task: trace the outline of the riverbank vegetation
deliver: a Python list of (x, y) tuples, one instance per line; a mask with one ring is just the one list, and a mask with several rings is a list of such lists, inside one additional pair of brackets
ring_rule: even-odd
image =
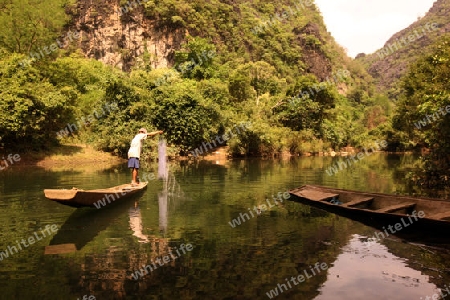
[[(152, 69), (145, 62), (127, 73), (85, 58), (74, 48), (58, 52), (57, 57), (47, 56), (33, 62), (25, 68), (18, 63), (27, 57), (27, 51), (7, 48), (7, 32), (3, 33), (0, 71), (2, 88), (1, 109), (12, 112), (0, 118), (0, 133), (4, 147), (39, 150), (57, 144), (67, 138), (73, 138), (94, 145), (100, 149), (125, 157), (130, 139), (139, 127), (164, 130), (173, 152), (183, 155), (215, 136), (221, 135), (242, 121), (250, 121), (253, 125), (251, 129), (229, 140), (228, 144), (233, 155), (271, 156), (287, 151), (296, 154), (325, 151), (349, 145), (361, 146), (383, 136), (388, 127), (386, 122), (392, 109), (388, 99), (373, 94), (369, 76), (362, 67), (348, 58), (326, 30), (315, 6), (305, 7), (281, 21), (274, 22), (257, 34), (251, 29), (280, 11), (270, 4), (260, 6), (239, 4), (240, 13), (232, 12), (232, 6), (218, 2), (218, 7), (199, 7), (187, 1), (182, 6), (165, 3), (174, 11), (154, 11), (155, 16), (168, 22), (168, 26), (188, 28), (199, 36), (188, 36), (181, 49), (175, 51), (173, 68)], [(82, 119), (106, 103), (115, 103), (118, 109), (101, 117), (86, 121)], [(183, 18), (187, 8), (200, 11), (202, 19), (186, 17), (182, 23), (175, 15)], [(213, 21), (219, 15), (226, 21), (220, 26)], [(285, 12), (296, 8), (287, 2), (282, 7)], [(70, 131), (67, 137), (56, 134), (69, 127)], [(335, 76), (344, 70), (348, 76)], [(150, 59), (144, 52), (142, 60)], [(146, 4), (147, 10), (152, 5), (151, 1)], [(201, 33), (203, 27), (209, 30)]]
[[(81, 142), (125, 158), (132, 137), (140, 127), (163, 130), (172, 155), (185, 155), (205, 142), (222, 135), (241, 122), (251, 122), (251, 128), (227, 141), (231, 154), (237, 156), (275, 156), (281, 153), (302, 154), (336, 150), (346, 146), (364, 147), (376, 140), (387, 140), (390, 151), (407, 150), (419, 147), (432, 147), (431, 160), (448, 165), (446, 140), (447, 134), (445, 116), (420, 131), (410, 124), (448, 103), (449, 86), (444, 79), (448, 71), (448, 42), (440, 42), (435, 51), (419, 61), (405, 78), (403, 97), (397, 103), (377, 91), (372, 78), (357, 60), (351, 60), (328, 32), (315, 5), (301, 6), (291, 1), (282, 1), (275, 7), (270, 1), (225, 3), (218, 1), (200, 3), (188, 0), (175, 3), (171, 0), (147, 1), (143, 9), (147, 17), (159, 20), (162, 27), (189, 32), (180, 48), (173, 52), (172, 68), (151, 68), (152, 56), (147, 51), (128, 73), (88, 58), (73, 44), (23, 65), (31, 51), (37, 51), (73, 26), (69, 17), (76, 11), (76, 2), (62, 2), (54, 9), (48, 11), (45, 4), (32, 6), (39, 14), (31, 16), (29, 22), (39, 24), (52, 21), (50, 27), (35, 32), (25, 26), (18, 26), (11, 32), (7, 30), (22, 13), (17, 9), (23, 0), (14, 0), (0, 12), (0, 23), (4, 25), (0, 32), (0, 108), (3, 112), (0, 117), (0, 143), (3, 148), (24, 151), (49, 149), (60, 143)], [(24, 40), (12, 47), (14, 35), (24, 31)], [(97, 112), (107, 104), (115, 106), (115, 110)], [(145, 147), (155, 148), (158, 140), (152, 139)], [(122, 15), (122, 23), (130, 16)], [(34, 33), (40, 40), (31, 39)]]
[(424, 55), (412, 66), (402, 82), (403, 93), (399, 101), (393, 120), (394, 133), (391, 138), (406, 148), (428, 148), (429, 154), (424, 156), (421, 174), (411, 175), (412, 179), (421, 185), (432, 186), (443, 184), (450, 185), (450, 128), (449, 124), (450, 110), (450, 83), (449, 79), (450, 69), (450, 38), (444, 38), (434, 45), (430, 51)]

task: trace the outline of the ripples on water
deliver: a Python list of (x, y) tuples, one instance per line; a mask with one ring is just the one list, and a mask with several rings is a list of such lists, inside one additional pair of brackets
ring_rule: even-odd
[[(118, 185), (130, 180), (129, 171), (122, 166), (97, 172), (69, 171), (52, 172), (32, 167), (17, 169), (11, 168), (0, 174), (0, 252), (48, 225), (56, 224), (61, 229), (55, 234), (0, 261), (0, 299), (76, 299), (91, 295), (99, 299), (269, 299), (266, 293), (317, 263), (327, 263), (329, 269), (281, 293), (276, 299), (409, 299), (430, 296), (450, 282), (447, 273), (449, 267), (447, 251), (433, 249), (393, 239), (385, 239), (368, 247), (364, 237), (372, 237), (375, 230), (362, 224), (291, 201), (284, 201), (259, 214), (251, 216), (248, 210), (274, 201), (270, 196), (304, 184), (315, 184), (371, 192), (410, 194), (403, 178), (414, 162), (414, 157), (375, 154), (334, 176), (328, 176), (324, 170), (341, 158), (315, 157), (267, 161), (258, 159), (229, 161), (222, 165), (206, 162), (191, 164), (185, 162), (171, 163), (168, 181), (152, 180), (145, 193), (138, 197), (116, 203), (104, 209), (74, 209), (46, 200), (43, 196), (43, 188), (78, 188), (90, 189)], [(193, 244), (194, 249), (163, 265), (138, 280), (130, 276), (137, 270), (187, 243)], [(228, 222), (246, 213), (250, 216), (234, 229)], [(155, 171), (156, 166), (149, 166), (146, 171)]]

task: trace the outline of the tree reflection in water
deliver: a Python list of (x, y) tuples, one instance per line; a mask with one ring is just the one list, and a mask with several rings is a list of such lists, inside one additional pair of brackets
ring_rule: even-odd
[[(426, 295), (435, 293), (437, 289), (435, 285), (429, 282), (429, 276), (422, 274), (422, 272), (411, 268), (406, 264), (406, 260), (398, 257), (389, 252), (389, 248), (377, 242), (373, 243), (368, 243), (366, 238), (360, 235), (354, 234), (348, 244), (343, 247), (342, 252), (337, 258), (332, 267), (329, 269), (327, 279), (320, 290), (320, 294), (315, 300), (362, 299), (412, 299), (421, 294)], [(382, 266), (382, 270), (380, 273), (380, 266)]]

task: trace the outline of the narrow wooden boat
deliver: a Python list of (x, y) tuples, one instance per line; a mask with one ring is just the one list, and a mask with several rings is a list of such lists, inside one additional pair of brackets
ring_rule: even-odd
[(289, 193), (294, 196), (293, 199), (306, 204), (356, 220), (371, 226), (381, 228), (388, 233), (412, 231), (425, 229), (429, 232), (448, 235), (450, 228), (450, 201), (430, 198), (422, 198), (374, 193), (369, 193), (311, 185), (304, 185), (304, 186), (290, 190)]
[(132, 195), (143, 191), (147, 186), (148, 182), (142, 182), (134, 187), (130, 184), (125, 184), (105, 189), (85, 190), (76, 188), (70, 189), (45, 189), (44, 192), (46, 198), (60, 203), (66, 205), (74, 207), (79, 207), (86, 206), (100, 208), (104, 207), (116, 201), (119, 201)]

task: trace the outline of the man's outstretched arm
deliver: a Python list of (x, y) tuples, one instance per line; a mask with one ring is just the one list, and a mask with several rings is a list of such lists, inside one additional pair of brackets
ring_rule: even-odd
[(153, 132), (147, 133), (147, 136), (153, 136), (157, 134), (161, 134), (164, 132), (161, 130), (157, 131), (155, 131)]

